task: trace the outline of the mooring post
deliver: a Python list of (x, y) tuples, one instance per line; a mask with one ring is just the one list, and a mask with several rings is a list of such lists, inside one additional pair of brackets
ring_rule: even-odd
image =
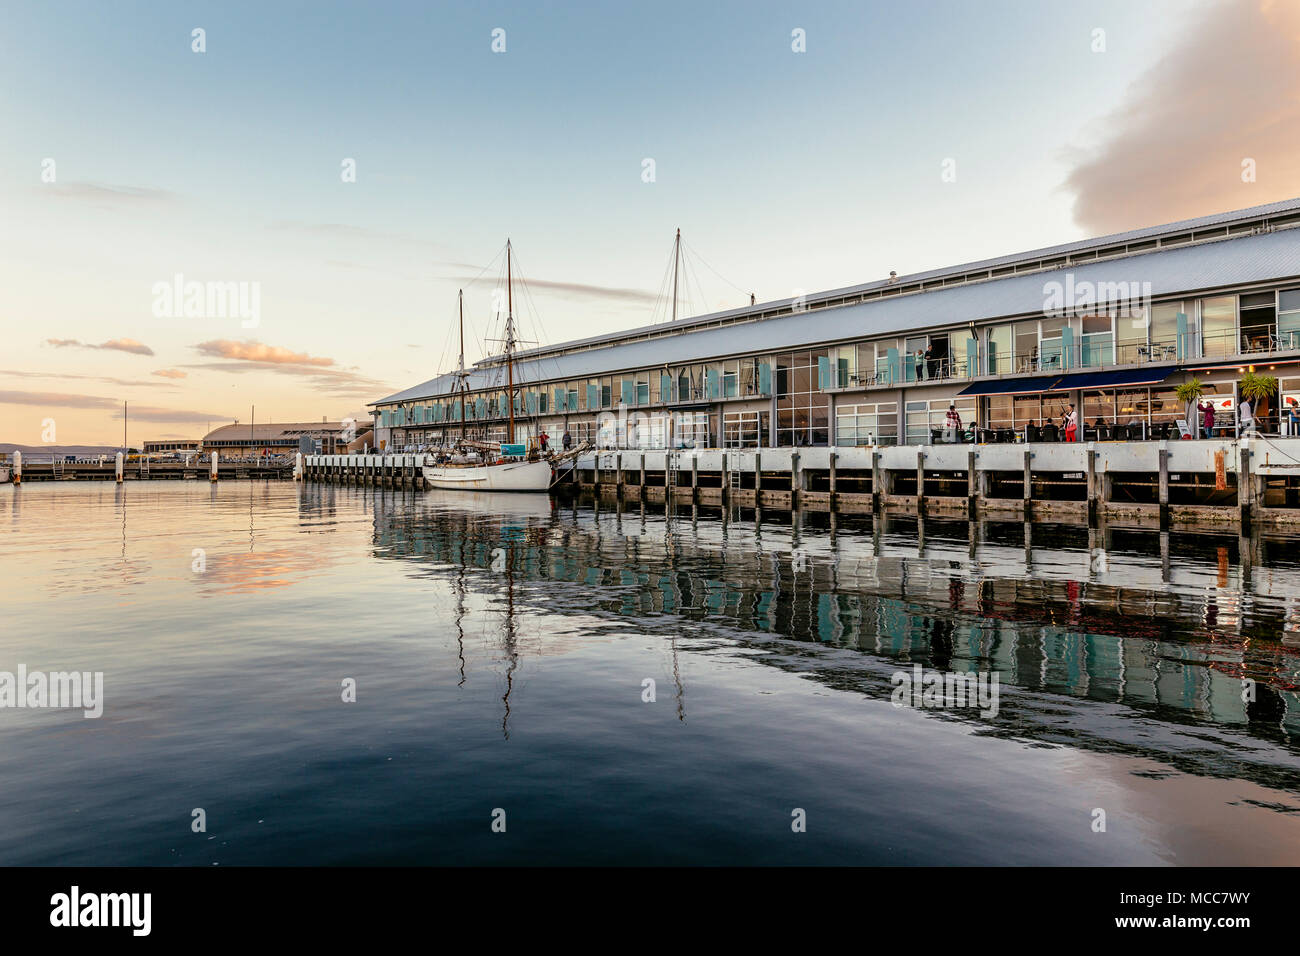
[(616, 498), (621, 501), (624, 490), (624, 485), (622, 465), (622, 453), (620, 451), (615, 453), (615, 490)]
[(15, 451), (13, 454), (13, 483), (16, 485), (21, 484), (22, 476), (22, 451)]
[(873, 445), (872, 452), (872, 512), (877, 514), (881, 511), (882, 498), (880, 458), (880, 454), (877, 448)]
[(210, 482), (217, 482), (219, 477), (219, 472), (218, 455), (215, 451), (211, 453), (210, 464)]
[(924, 487), (925, 483), (924, 472), (925, 452), (924, 447), (918, 447), (917, 452), (917, 461), (916, 482), (917, 486), (916, 499), (917, 511), (918, 515), (923, 515), (925, 511), (925, 500)]
[(639, 476), (640, 488), (640, 497), (644, 502), (646, 480), (645, 453), (644, 449), (639, 452), (640, 462)]
[(1169, 453), (1167, 440), (1161, 440), (1158, 452), (1158, 490), (1159, 518), (1161, 530), (1168, 526), (1169, 508), (1169, 468), (1168, 463)]
[(837, 454), (833, 451), (829, 453), (829, 498), (828, 502), (830, 511), (834, 513), (837, 506), (836, 474), (837, 468)]
[(1031, 465), (1032, 453), (1027, 447), (1024, 452), (1023, 465), (1023, 508), (1026, 519), (1030, 516), (1032, 508), (1032, 486)]
[(1250, 464), (1250, 438), (1243, 438), (1240, 443), (1240, 448), (1238, 478), (1238, 500), (1241, 522), (1243, 530), (1249, 526), (1254, 498), (1254, 484), (1252, 480)]
[(791, 498), (791, 507), (793, 511), (799, 504), (800, 478), (799, 470), (800, 458), (798, 452), (793, 452), (791, 458), (791, 476), (790, 480)]
[(721, 453), (721, 464), (720, 468), (721, 482), (721, 498), (724, 504), (730, 504), (732, 499), (730, 493), (730, 481), (728, 467), (728, 457), (725, 451)]
[(1094, 447), (1090, 442), (1086, 450), (1086, 497), (1087, 517), (1089, 526), (1095, 526), (1098, 511), (1097, 504), (1097, 495), (1098, 487), (1096, 471), (1096, 452)]
[(973, 521), (977, 516), (978, 484), (976, 465), (977, 454), (975, 447), (968, 447), (967, 463), (968, 467), (967, 478), (967, 511), (968, 519)]

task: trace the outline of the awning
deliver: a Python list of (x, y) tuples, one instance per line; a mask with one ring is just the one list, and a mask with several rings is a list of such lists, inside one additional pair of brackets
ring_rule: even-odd
[(1057, 391), (1065, 391), (1077, 389), (1092, 389), (1128, 385), (1153, 384), (1163, 382), (1175, 369), (1168, 367), (1159, 368), (1142, 368), (1074, 373), (1060, 377), (1050, 390)]
[(957, 394), (961, 396), (976, 396), (1000, 394), (1038, 393), (1052, 390), (1055, 382), (1059, 380), (1059, 376), (1026, 377), (990, 380), (973, 383)]

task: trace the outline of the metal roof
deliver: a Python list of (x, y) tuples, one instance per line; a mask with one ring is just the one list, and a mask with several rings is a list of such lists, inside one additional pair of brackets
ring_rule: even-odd
[[(1300, 212), (1300, 197), (1272, 203), (1082, 240), (981, 260), (883, 279), (806, 295), (808, 303), (862, 294), (976, 272), (997, 270), (1005, 267), (1106, 250), (1117, 246), (1221, 227), (1227, 228), (1234, 224)], [(673, 323), (660, 323), (566, 341), (517, 353), (517, 358), (548, 354), (554, 351), (623, 340), (649, 334), (662, 335), (671, 331), (767, 311), (790, 306), (795, 299), (788, 298), (680, 319)], [(500, 356), (489, 356), (477, 364), (489, 364)]]
[[(1153, 298), (1300, 276), (1300, 229), (1293, 228), (1153, 251), (1129, 256), (942, 288), (913, 295), (873, 299), (859, 304), (794, 313), (745, 324), (680, 331), (675, 335), (515, 362), (516, 382), (587, 378), (635, 369), (680, 365), (723, 357), (801, 348), (848, 339), (865, 339), (923, 329), (948, 328), (998, 319), (1043, 313), (1046, 284), (1072, 274), (1076, 283), (1149, 283)], [(455, 382), (450, 372), (369, 404), (376, 405), (427, 398), (445, 394)], [(501, 388), (504, 369), (500, 366), (476, 366), (467, 373), (470, 389)]]
[[(204, 442), (238, 440), (247, 440), (264, 441), (297, 437), (303, 435), (318, 437), (325, 434), (334, 434), (343, 430), (345, 424), (341, 422), (269, 423), (258, 423), (252, 425), (245, 423), (237, 423), (220, 426), (204, 436)], [(355, 426), (359, 429), (368, 429), (372, 426), (368, 421)]]

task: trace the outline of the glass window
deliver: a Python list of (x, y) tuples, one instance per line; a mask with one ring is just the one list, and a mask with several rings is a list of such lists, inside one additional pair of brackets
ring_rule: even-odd
[(1122, 364), (1135, 364), (1150, 358), (1148, 335), (1151, 323), (1148, 312), (1144, 310), (1135, 310), (1135, 314), (1125, 314), (1116, 317), (1117, 363)]
[(1150, 344), (1161, 349), (1175, 348), (1177, 336), (1177, 314), (1185, 311), (1183, 302), (1158, 303), (1151, 308)]
[(1039, 359), (1038, 348), (1038, 321), (1017, 323), (1015, 327), (1015, 353), (1016, 357), (1015, 366), (1017, 370), (1032, 370), (1037, 368)]
[(897, 402), (883, 402), (841, 406), (836, 407), (836, 445), (843, 447), (850, 447), (877, 444), (897, 444)]
[(1089, 315), (1082, 317), (1082, 332), (1081, 365), (1085, 367), (1095, 367), (1114, 364), (1112, 321), (1111, 315)]
[(1148, 390), (1144, 388), (1116, 390), (1116, 423), (1123, 424), (1146, 423), (1148, 415)]
[(1200, 308), (1203, 355), (1207, 357), (1222, 357), (1236, 354), (1238, 350), (1236, 339), (1236, 296), (1221, 296), (1200, 300)]
[(1278, 333), (1281, 347), (1285, 349), (1293, 349), (1300, 348), (1300, 290), (1287, 290), (1279, 293)]
[(1013, 358), (1013, 328), (1010, 324), (988, 328), (987, 337), (988, 375), (1009, 374), (1014, 369)]

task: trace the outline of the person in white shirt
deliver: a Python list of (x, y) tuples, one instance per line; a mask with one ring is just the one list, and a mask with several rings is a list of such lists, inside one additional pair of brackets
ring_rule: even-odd
[(1240, 403), (1238, 411), (1239, 419), (1239, 434), (1244, 435), (1254, 434), (1254, 427), (1253, 410), (1248, 399), (1243, 398)]

